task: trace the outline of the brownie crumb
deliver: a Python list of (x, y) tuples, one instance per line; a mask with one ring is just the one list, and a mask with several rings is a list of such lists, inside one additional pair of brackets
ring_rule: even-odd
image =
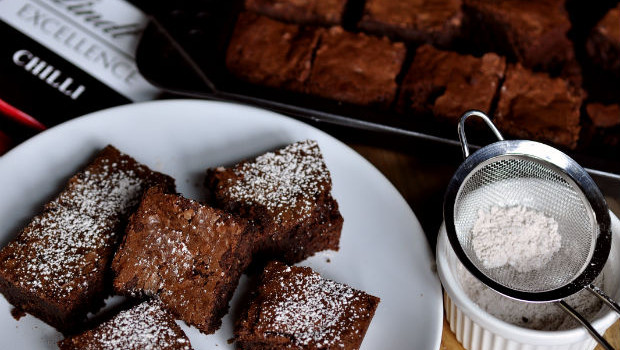
[(11, 314), (13, 318), (17, 321), (26, 315), (26, 312), (19, 308), (15, 307), (11, 309)]

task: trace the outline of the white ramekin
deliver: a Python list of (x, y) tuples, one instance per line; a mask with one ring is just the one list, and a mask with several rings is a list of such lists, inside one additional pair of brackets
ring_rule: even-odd
[[(517, 326), (503, 321), (487, 313), (470, 300), (462, 288), (456, 274), (457, 263), (460, 263), (448, 241), (444, 225), (439, 231), (436, 256), (438, 273), (444, 289), (444, 306), (448, 322), (458, 341), (468, 350), (592, 350), (597, 344), (583, 327), (560, 331), (545, 331), (533, 330)], [(612, 246), (610, 256), (604, 269), (605, 281), (604, 291), (616, 300), (620, 299), (620, 236), (620, 222), (615, 215), (610, 214), (612, 219)], [(592, 323), (601, 334), (614, 323), (618, 315), (604, 304)]]

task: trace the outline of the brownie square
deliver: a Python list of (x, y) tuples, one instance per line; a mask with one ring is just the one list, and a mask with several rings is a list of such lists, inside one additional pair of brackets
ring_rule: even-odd
[(591, 137), (592, 146), (599, 146), (603, 150), (613, 156), (617, 155), (618, 150), (617, 147), (620, 146), (620, 104), (605, 104), (594, 102), (586, 105), (586, 110), (592, 125), (587, 129), (589, 132), (587, 136)]
[(264, 154), (254, 159), (245, 161), (228, 168), (221, 167), (207, 171), (206, 186), (213, 192), (217, 206), (254, 222), (261, 230), (253, 242), (256, 261), (268, 259), (281, 259), (292, 264), (302, 260), (318, 251), (328, 249), (337, 250), (343, 221), (338, 209), (338, 205), (331, 195), (331, 178), (316, 141), (307, 140), (295, 143), (277, 151)]
[(58, 345), (61, 350), (108, 349), (112, 350), (119, 349), (180, 350), (192, 350), (190, 341), (168, 312), (164, 310), (160, 300), (149, 300), (141, 303), (127, 310), (122, 311), (109, 320), (92, 329), (78, 335), (59, 341)]
[(312, 67), (308, 83), (308, 90), (311, 94), (339, 101), (363, 105), (375, 105), (388, 106), (395, 98), (397, 87), (396, 78), (400, 71), (406, 54), (406, 49), (403, 43), (392, 43), (386, 38), (380, 38), (368, 36), (362, 33), (352, 33), (344, 31), (341, 27), (333, 27), (323, 33)]
[(548, 74), (532, 72), (519, 64), (508, 66), (505, 80), (500, 90), (500, 95), (496, 115), (494, 121), (498, 128), (505, 133), (515, 137), (550, 142), (557, 145), (572, 149), (576, 148), (580, 130), (580, 110), (583, 99), (583, 94), (581, 90), (574, 89), (567, 81), (560, 78), (551, 78)]
[(571, 25), (562, 0), (464, 0), (463, 8), (470, 31), (469, 38), (477, 39), (484, 50), (497, 52), (520, 62), (526, 67), (538, 70), (561, 72), (566, 64), (573, 64), (575, 60), (573, 45), (566, 35)]
[(417, 49), (412, 63), (402, 83), (399, 101), (399, 109), (405, 113), (413, 113), (416, 117), (427, 116), (432, 116), (451, 125), (457, 123), (461, 115), (467, 110), (476, 109), (489, 113), (493, 101), (499, 90), (500, 82), (504, 77), (506, 65), (505, 59), (493, 53), (488, 53), (479, 57), (438, 50), (429, 45), (423, 45)]
[(234, 217), (230, 214), (183, 197), (164, 193), (157, 188), (151, 188), (146, 192), (138, 209), (130, 218), (125, 237), (112, 262), (112, 268), (115, 274), (114, 287), (117, 292), (125, 295), (158, 297), (169, 311), (190, 325), (196, 326), (200, 331), (207, 334), (215, 332), (221, 324), (221, 319), (228, 309), (228, 303), (238, 283), (242, 271), (248, 266), (251, 255), (250, 244), (254, 229), (244, 220)]
[(255, 84), (287, 89), (295, 91), (303, 90), (310, 73), (312, 54), (317, 44), (320, 35), (317, 29), (279, 22), (265, 17), (248, 12), (244, 12), (239, 15), (226, 55), (226, 66), (230, 72), (241, 79)]
[(0, 291), (12, 305), (41, 319), (64, 333), (76, 331), (88, 312), (98, 310), (111, 289), (108, 269), (128, 215), (138, 203), (144, 190), (152, 185), (160, 185), (170, 191), (174, 191), (174, 179), (153, 171), (109, 145), (87, 166), (71, 178), (62, 192), (23, 228), (16, 238), (0, 251)]
[(268, 16), (278, 20), (299, 24), (309, 24), (324, 25), (328, 26), (341, 24), (347, 0), (245, 0), (245, 9)]
[(620, 125), (620, 105), (614, 104), (607, 105), (600, 103), (589, 103), (586, 107), (587, 114), (595, 127), (608, 128)]
[(362, 18), (359, 24), (360, 28), (368, 32), (380, 35), (385, 35), (402, 40), (418, 43), (431, 43), (435, 45), (444, 47), (449, 46), (460, 36), (463, 16), (461, 9), (461, 0), (439, 0), (431, 2), (424, 0), (366, 0)]
[(587, 52), (594, 63), (606, 70), (613, 72), (620, 77), (620, 3), (618, 6), (610, 10), (596, 25), (592, 30), (586, 44)]
[(323, 278), (317, 273), (306, 267), (287, 266), (278, 262), (272, 262), (266, 266), (259, 283), (248, 304), (235, 326), (235, 338), (238, 349), (267, 349), (271, 350), (284, 349), (359, 349), (380, 299), (376, 297), (342, 284)]

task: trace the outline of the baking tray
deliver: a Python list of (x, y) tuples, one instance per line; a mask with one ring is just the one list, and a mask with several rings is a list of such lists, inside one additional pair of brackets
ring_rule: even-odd
[[(250, 84), (235, 77), (225, 68), (225, 52), (238, 14), (242, 8), (242, 1), (193, 1), (181, 0), (173, 4), (156, 2), (144, 5), (151, 18), (137, 49), (136, 60), (140, 71), (146, 79), (163, 90), (170, 96), (177, 96), (237, 102), (265, 108), (318, 125), (336, 125), (351, 130), (364, 130), (389, 142), (392, 137), (418, 142), (437, 143), (460, 147), (455, 126), (442, 124), (431, 120), (420, 120), (408, 115), (400, 114), (391, 109), (354, 105), (303, 94)], [(620, 157), (617, 150), (600, 149), (582, 149), (575, 151), (564, 150), (579, 163), (586, 167), (601, 186), (609, 187), (614, 197), (620, 198)], [(493, 140), (490, 136), (473, 128), (472, 143), (482, 145)], [(353, 30), (345, 20), (344, 29)]]

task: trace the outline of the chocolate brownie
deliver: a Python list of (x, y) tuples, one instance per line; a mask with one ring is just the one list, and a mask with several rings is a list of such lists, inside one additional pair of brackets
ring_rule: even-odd
[(235, 328), (235, 338), (238, 349), (267, 349), (272, 350), (285, 349), (359, 349), (380, 299), (376, 297), (342, 284), (323, 278), (317, 273), (306, 267), (287, 266), (278, 262), (272, 262), (266, 266), (258, 286), (241, 317), (237, 322)]
[(608, 128), (620, 125), (620, 105), (614, 104), (607, 105), (600, 103), (589, 103), (586, 107), (587, 113), (594, 126), (604, 128)]
[(575, 60), (573, 46), (567, 35), (571, 25), (562, 0), (464, 0), (463, 8), (470, 31), (468, 35), (471, 39), (478, 40), (483, 49), (495, 51), (518, 61), (528, 68), (540, 70), (561, 72), (566, 64), (573, 64)]
[(283, 21), (300, 24), (336, 25), (341, 24), (347, 0), (245, 0), (245, 9), (258, 13)]
[(588, 136), (592, 137), (592, 141), (593, 145), (602, 146), (604, 151), (611, 153), (613, 156), (617, 156), (618, 150), (613, 148), (620, 146), (620, 105), (616, 104), (611, 104), (607, 105), (597, 102), (586, 104), (586, 111), (592, 123), (591, 132)]
[(102, 350), (133, 349), (170, 350), (191, 350), (190, 341), (168, 312), (164, 310), (160, 301), (156, 300), (142, 302), (128, 310), (122, 311), (109, 320), (90, 330), (78, 335), (70, 337), (58, 342), (59, 350)]
[(418, 43), (430, 43), (444, 47), (449, 46), (460, 36), (463, 16), (461, 9), (461, 0), (437, 0), (433, 1), (423, 0), (366, 0), (363, 15), (359, 25), (364, 31), (381, 35), (387, 35), (401, 40), (412, 41)]
[(343, 221), (338, 209), (338, 205), (331, 195), (331, 178), (316, 141), (307, 140), (292, 144), (282, 149), (264, 154), (252, 160), (244, 161), (230, 168), (221, 167), (207, 171), (206, 184), (214, 194), (218, 206), (253, 221), (261, 231), (255, 238), (254, 247), (255, 258), (259, 261), (267, 259), (282, 259), (287, 262), (294, 263), (302, 260), (318, 251), (329, 249), (337, 250)]
[(479, 57), (438, 50), (429, 45), (423, 45), (417, 49), (413, 61), (401, 86), (401, 91), (399, 99), (399, 109), (408, 114), (412, 113), (417, 116), (431, 115), (436, 118), (453, 124), (457, 122), (463, 112), (472, 109), (476, 109), (489, 113), (493, 100), (498, 92), (501, 80), (503, 80), (506, 66), (505, 59), (493, 53), (488, 53)]
[(606, 70), (613, 72), (620, 77), (620, 4), (615, 8), (611, 9), (596, 25), (591, 32), (586, 45), (588, 53), (594, 63)]
[(297, 91), (303, 90), (310, 73), (312, 54), (318, 41), (319, 33), (317, 29), (279, 22), (265, 17), (248, 12), (244, 12), (239, 15), (226, 55), (226, 65), (229, 71), (241, 79), (256, 84), (287, 89)]
[(340, 27), (333, 27), (323, 33), (312, 67), (308, 83), (308, 90), (311, 94), (339, 101), (363, 105), (377, 105), (388, 106), (395, 98), (397, 87), (396, 78), (400, 71), (406, 54), (406, 49), (403, 43), (392, 43), (386, 38), (378, 38), (359, 33), (346, 32)]
[(500, 130), (509, 135), (516, 137), (550, 142), (573, 150), (577, 145), (580, 129), (580, 110), (583, 98), (582, 92), (572, 87), (567, 81), (560, 78), (551, 78), (548, 74), (532, 72), (518, 64), (509, 66), (506, 73), (506, 78), (500, 90), (500, 96), (494, 121)]
[(167, 309), (188, 324), (195, 326), (202, 332), (207, 334), (215, 332), (221, 324), (221, 319), (228, 309), (228, 303), (238, 283), (242, 271), (248, 266), (251, 256), (251, 242), (254, 235), (252, 226), (228, 213), (180, 196), (163, 193), (157, 188), (151, 188), (146, 193), (136, 212), (131, 216), (124, 239), (111, 265), (115, 274), (114, 287), (118, 293), (126, 295), (159, 297)]
[(62, 192), (23, 228), (16, 238), (0, 251), (0, 290), (11, 304), (41, 319), (64, 333), (72, 332), (83, 320), (88, 312), (102, 306), (103, 299), (111, 290), (108, 269), (128, 215), (138, 203), (144, 190), (152, 185), (160, 185), (169, 190), (174, 190), (174, 179), (153, 171), (109, 145), (99, 153), (92, 163), (71, 178)]

